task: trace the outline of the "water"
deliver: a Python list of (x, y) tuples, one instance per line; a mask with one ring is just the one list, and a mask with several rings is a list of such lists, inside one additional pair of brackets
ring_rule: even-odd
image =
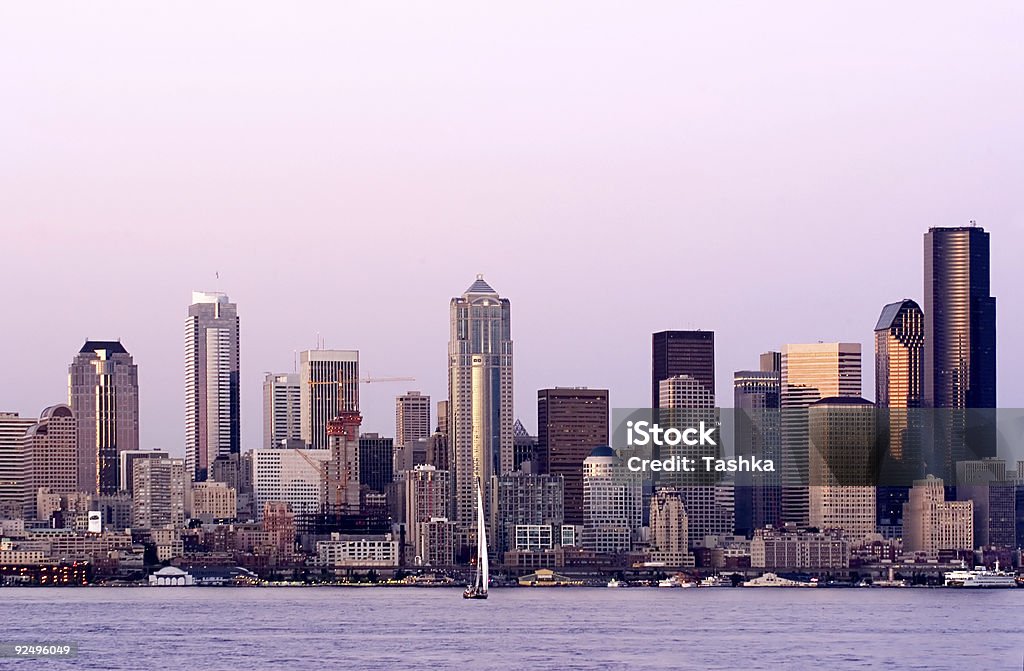
[(73, 641), (80, 645), (77, 658), (64, 660), (0, 660), (0, 669), (368, 669), (472, 668), (477, 669), (814, 669), (1021, 669), (1024, 665), (1024, 590), (967, 591), (944, 589), (720, 589), (594, 588), (494, 589), (488, 601), (466, 601), (457, 589), (317, 588), (0, 588), (3, 627), (0, 642)]

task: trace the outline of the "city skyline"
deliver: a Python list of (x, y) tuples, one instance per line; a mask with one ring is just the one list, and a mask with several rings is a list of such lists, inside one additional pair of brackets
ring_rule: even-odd
[[(375, 402), (369, 413), (373, 419), (374, 424), (368, 424), (365, 417), (368, 413), (363, 409), (364, 421), (360, 429), (364, 432), (375, 432), (390, 436), (395, 429), (393, 416), (387, 417), (387, 409), (379, 407), (381, 403), (388, 404), (393, 408), (396, 399), (404, 394), (404, 392), (391, 392), (398, 387), (386, 385), (370, 385), (378, 387), (378, 394), (366, 394), (366, 385), (358, 385), (363, 388), (356, 392), (361, 396), (368, 396)], [(870, 388), (877, 385), (875, 366), (871, 351), (874, 344), (875, 332), (868, 326), (862, 340), (853, 339), (849, 342), (856, 344), (863, 344), (864, 348), (863, 383), (866, 390), (865, 397), (875, 401), (874, 395), (870, 393)], [(263, 413), (264, 407), (256, 407), (256, 416), (250, 421), (242, 421), (242, 451), (263, 447), (263, 437), (265, 418)], [(360, 348), (354, 346), (349, 350), (340, 350), (324, 349), (323, 344), (327, 339), (321, 334), (317, 334), (318, 339), (317, 346), (300, 352), (296, 350), (292, 352), (294, 362), (292, 367), (295, 375), (299, 375), (302, 367), (299, 363), (299, 359), (316, 352), (318, 356), (327, 355), (338, 352), (359, 356)], [(250, 380), (242, 383), (241, 396), (251, 396), (252, 390), (247, 389), (248, 386), (259, 386), (261, 406), (265, 404), (263, 385), (266, 376), (274, 374), (278, 375), (293, 374), (282, 371), (275, 373), (264, 371), (257, 380)], [(531, 414), (529, 409), (524, 412), (517, 403), (514, 408), (515, 417), (525, 423), (532, 434), (536, 436), (537, 426), (537, 419), (536, 414)], [(716, 387), (722, 383), (718, 379), (728, 374), (730, 387), (733, 373), (743, 370), (742, 366), (734, 370), (730, 367), (722, 367), (719, 361), (719, 352), (713, 352), (714, 360), (713, 366), (717, 369), (715, 375)], [(172, 455), (183, 456), (176, 448), (183, 447), (172, 442), (154, 443), (150, 444), (140, 439), (140, 446), (144, 449), (160, 449), (169, 450)], [(214, 292), (192, 291), (193, 301), (198, 296), (215, 296), (222, 300), (228, 300), (224, 292)], [(716, 335), (712, 329), (694, 328), (681, 332), (708, 335), (713, 341)], [(419, 377), (416, 381), (404, 382), (410, 391), (422, 389)], [(613, 400), (610, 407), (641, 407), (642, 404), (631, 405), (618, 403)], [(650, 342), (651, 334), (647, 333), (645, 338), (648, 345), (648, 357), (647, 366), (650, 370)], [(22, 416), (26, 416), (25, 412), (19, 408), (8, 408), (4, 411), (13, 412), (19, 412)], [(789, 343), (772, 344), (766, 349), (780, 348)], [(250, 443), (250, 433), (259, 432), (254, 443)], [(109, 340), (114, 346), (122, 346), (121, 339)], [(242, 352), (246, 349), (247, 340), (245, 336), (241, 336), (243, 343), (241, 347)], [(749, 354), (743, 359), (753, 360), (761, 354)], [(615, 389), (610, 387), (610, 398), (614, 397)], [(516, 402), (521, 394), (517, 384)], [(643, 372), (635, 376), (639, 381), (643, 376)], [(572, 385), (574, 386), (596, 388), (590, 385)], [(423, 394), (430, 395), (431, 390), (423, 390)], [(655, 337), (665, 332), (654, 332)], [(144, 408), (140, 408), (140, 415), (144, 414)], [(238, 304), (231, 301), (231, 308)], [(961, 227), (949, 227), (950, 231)], [(899, 303), (914, 299), (902, 299)], [(883, 310), (887, 305), (880, 305)], [(138, 395), (145, 396), (144, 391)], [(136, 360), (135, 365), (141, 368)], [(538, 390), (530, 390), (535, 394)], [(560, 384), (555, 387), (567, 386)], [(439, 421), (435, 418), (434, 425)], [(1003, 407), (1013, 407), (1004, 404)], [(355, 387), (354, 384), (345, 386)], [(483, 274), (478, 274), (479, 279)], [(246, 357), (241, 357), (244, 362)], [(584, 371), (585, 375), (591, 374)], [(254, 427), (249, 424), (259, 425)], [(980, 231), (983, 227), (977, 227)], [(243, 312), (246, 307), (242, 306)], [(1009, 393), (1013, 394), (1012, 388)], [(517, 372), (516, 377), (521, 374)]]

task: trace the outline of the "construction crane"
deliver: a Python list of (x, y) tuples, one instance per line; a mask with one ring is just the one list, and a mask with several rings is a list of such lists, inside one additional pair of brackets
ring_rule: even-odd
[(308, 385), (313, 386), (336, 385), (361, 383), (392, 382), (415, 381), (416, 377), (404, 376), (374, 377), (366, 376), (362, 376), (358, 378), (351, 378), (339, 380), (331, 380), (309, 381)]

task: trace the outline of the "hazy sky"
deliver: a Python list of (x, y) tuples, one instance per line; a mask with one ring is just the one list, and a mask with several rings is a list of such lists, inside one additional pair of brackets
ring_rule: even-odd
[(143, 444), (184, 452), (184, 318), (192, 289), (225, 290), (238, 304), (242, 322), (243, 449), (260, 446), (262, 372), (291, 370), (294, 350), (311, 348), (320, 332), (329, 347), (360, 349), (364, 374), (416, 376), (416, 383), (363, 385), (364, 429), (393, 434), (393, 396), (416, 387), (438, 399), (446, 394), (448, 303), (480, 273), (512, 303), (517, 416), (536, 429), (536, 389), (560, 384), (609, 387), (613, 406), (640, 406), (650, 401), (650, 332), (673, 327), (716, 330), (719, 400), (730, 403), (732, 370), (757, 366), (757, 353), (790, 342), (841, 340), (865, 343), (865, 395), (873, 396), (871, 335), (882, 304), (905, 297), (922, 300), (922, 237), (927, 227), (979, 223), (992, 233), (993, 292), (998, 297), (1000, 406), (1023, 406), (1024, 297), (1022, 290), (1024, 139), (1024, 6), (1020, 3), (641, 3), (574, 3), (80, 3), (5, 2), (0, 7), (0, 277), (4, 286), (3, 370), (0, 407), (30, 415), (66, 399), (67, 366), (85, 338), (121, 338), (140, 367)]

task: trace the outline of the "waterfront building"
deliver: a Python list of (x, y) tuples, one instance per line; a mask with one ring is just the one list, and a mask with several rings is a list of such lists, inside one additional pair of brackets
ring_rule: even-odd
[(316, 564), (321, 567), (334, 569), (349, 568), (396, 568), (398, 564), (398, 541), (394, 539), (391, 534), (377, 535), (348, 535), (332, 532), (330, 540), (317, 541), (316, 546), (317, 555)]
[(929, 558), (937, 558), (941, 550), (951, 551), (970, 550), (974, 548), (973, 501), (946, 501), (943, 480), (930, 476), (924, 479), (915, 481), (904, 508), (904, 551), (908, 553), (920, 553)]
[(526, 525), (535, 527), (546, 526), (550, 529), (560, 529), (564, 519), (564, 481), (561, 475), (538, 475), (515, 472), (492, 477), (491, 494), (491, 548), (499, 557), (506, 551), (519, 548), (517, 544), (517, 528)]
[(1017, 504), (1016, 499), (1016, 473), (1008, 468), (1004, 459), (986, 459), (982, 460), (964, 461), (956, 463), (956, 500), (973, 502), (973, 534), (975, 547), (1017, 548), (1016, 537)]
[(656, 562), (663, 562), (668, 566), (675, 567), (694, 566), (694, 557), (689, 551), (689, 543), (688, 520), (683, 493), (677, 489), (662, 488), (655, 492), (650, 504), (650, 531), (651, 561)]
[(750, 545), (751, 568), (787, 570), (801, 570), (844, 569), (849, 567), (850, 559), (850, 545), (841, 532), (834, 530), (812, 531), (798, 528), (794, 525), (788, 524), (782, 529), (765, 528), (756, 530)]
[(434, 517), (427, 520), (422, 520), (411, 526), (415, 531), (416, 565), (439, 566), (448, 566), (454, 564), (456, 547), (457, 524), (443, 517)]

